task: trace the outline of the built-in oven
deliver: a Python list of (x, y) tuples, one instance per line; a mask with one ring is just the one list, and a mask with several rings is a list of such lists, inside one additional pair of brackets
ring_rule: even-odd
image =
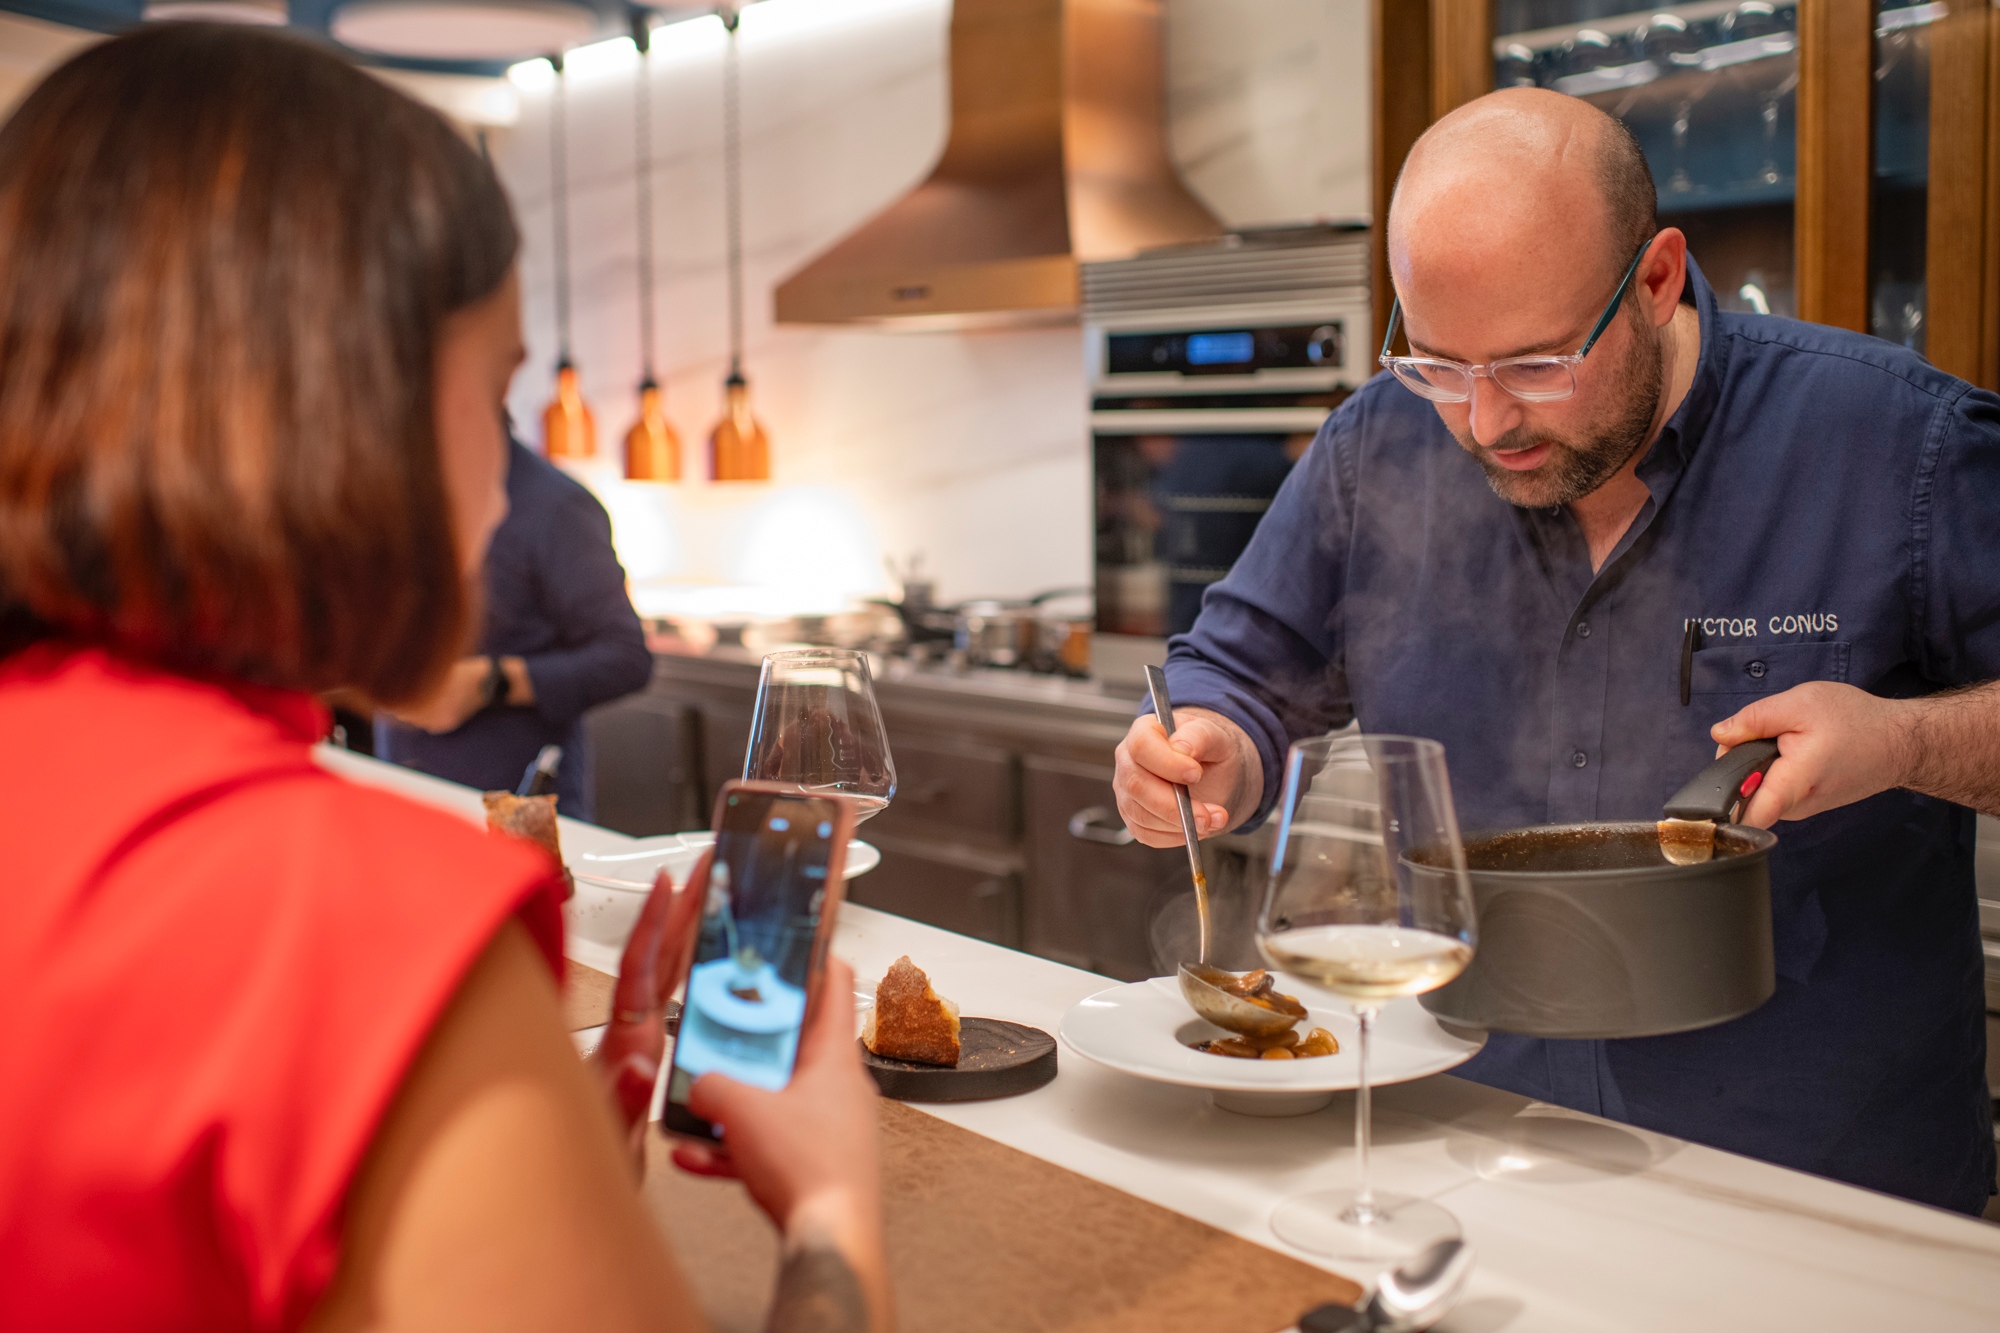
[(1177, 248), (1082, 268), (1094, 475), (1096, 630), (1092, 648), (1092, 675), (1113, 686), (1141, 681), (1143, 664), (1163, 660), (1166, 638), (1191, 626), (1207, 587), (1227, 574), (1292, 468), (1328, 414), (1373, 371), (1366, 228), (1314, 227), (1239, 236), (1219, 245)]

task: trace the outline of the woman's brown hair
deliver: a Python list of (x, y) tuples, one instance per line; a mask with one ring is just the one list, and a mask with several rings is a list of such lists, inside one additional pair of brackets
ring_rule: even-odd
[(497, 291), (513, 264), (519, 235), (493, 171), (440, 117), (321, 48), (292, 37), (231, 27), (167, 23), (98, 45), (51, 73), (0, 130), (0, 526), (0, 638), (64, 637), (102, 643), (174, 669), (315, 690), (348, 685), (387, 703), (418, 697), (463, 647), (472, 610), (459, 563), (432, 420), (435, 350), (446, 317)]

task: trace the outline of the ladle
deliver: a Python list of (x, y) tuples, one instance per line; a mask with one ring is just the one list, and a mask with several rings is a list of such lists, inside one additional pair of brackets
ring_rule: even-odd
[(1209, 1023), (1240, 1035), (1256, 1038), (1275, 1037), (1295, 1027), (1301, 1020), (1293, 1015), (1277, 1012), (1252, 1003), (1220, 988), (1234, 980), (1234, 974), (1202, 964), (1183, 963), (1179, 967), (1178, 978), (1183, 996), (1198, 1015)]
[[(1197, 900), (1198, 928), (1198, 961), (1204, 965), (1208, 961), (1210, 942), (1210, 912), (1208, 888), (1189, 789), (1181, 784), (1172, 784), (1175, 794)], [(1160, 667), (1148, 665), (1145, 670), (1155, 714), (1167, 736), (1173, 736), (1176, 724), (1164, 672)]]

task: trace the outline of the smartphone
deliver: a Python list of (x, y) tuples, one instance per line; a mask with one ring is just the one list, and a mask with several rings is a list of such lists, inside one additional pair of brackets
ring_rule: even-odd
[(843, 893), (845, 852), (855, 824), (853, 805), (842, 797), (806, 793), (777, 782), (730, 781), (719, 792), (713, 822), (716, 837), (698, 943), (695, 948), (669, 1073), (661, 1124), (666, 1132), (713, 1144), (721, 1140), (713, 1125), (686, 1109), (690, 1089), (700, 1075), (715, 1071), (774, 1092), (787, 1086), (795, 1066), (800, 1035), (815, 1000), (837, 907)]

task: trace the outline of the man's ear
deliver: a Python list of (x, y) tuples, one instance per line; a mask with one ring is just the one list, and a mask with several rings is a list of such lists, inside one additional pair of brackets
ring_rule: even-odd
[(1685, 235), (1678, 228), (1668, 227), (1659, 232), (1636, 278), (1643, 285), (1645, 301), (1649, 307), (1656, 327), (1663, 327), (1673, 318), (1687, 276), (1687, 243)]

